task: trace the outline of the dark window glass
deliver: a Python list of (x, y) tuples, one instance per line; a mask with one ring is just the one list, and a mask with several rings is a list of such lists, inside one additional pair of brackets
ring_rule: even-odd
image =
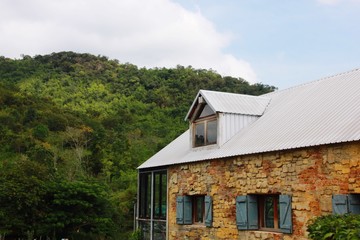
[(166, 217), (166, 196), (167, 192), (166, 191), (167, 187), (166, 185), (167, 181), (166, 177), (166, 173), (162, 172), (155, 172), (154, 175), (154, 218), (157, 219), (165, 219)]
[(193, 196), (193, 205), (194, 223), (203, 223), (204, 221), (204, 196)]
[(203, 146), (205, 143), (205, 130), (204, 128), (205, 124), (203, 123), (197, 123), (195, 126), (195, 144), (196, 148), (198, 146)]
[(140, 174), (140, 197), (139, 216), (141, 218), (150, 218), (151, 208), (151, 173), (144, 173)]
[(162, 207), (161, 208), (161, 217), (162, 215), (163, 219), (166, 219), (167, 201), (167, 175), (165, 172), (162, 176), (162, 182), (161, 186), (162, 188), (161, 203)]
[(267, 228), (278, 229), (279, 227), (279, 196), (277, 195), (266, 195), (262, 196), (259, 196), (259, 205), (260, 211), (259, 211), (261, 219), (260, 218), (260, 223), (262, 228)]
[(264, 212), (265, 222), (265, 227), (268, 228), (274, 228), (274, 199), (271, 197), (266, 197), (265, 200)]
[(166, 238), (166, 222), (155, 221), (154, 223), (153, 238), (153, 239), (158, 240), (165, 240)]
[(139, 221), (139, 227), (141, 231), (141, 239), (144, 240), (150, 240), (150, 221)]

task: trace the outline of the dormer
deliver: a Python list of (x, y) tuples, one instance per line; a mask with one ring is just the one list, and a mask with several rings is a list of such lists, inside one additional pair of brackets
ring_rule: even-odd
[(190, 142), (193, 149), (209, 148), (221, 146), (242, 129), (248, 126), (259, 118), (264, 112), (271, 99), (264, 97), (254, 96), (239, 94), (200, 90), (192, 104), (185, 119), (189, 121), (190, 133), (191, 138)]

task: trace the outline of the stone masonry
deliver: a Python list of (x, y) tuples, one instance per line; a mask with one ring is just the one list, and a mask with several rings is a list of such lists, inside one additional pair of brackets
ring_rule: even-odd
[[(332, 205), (331, 200), (333, 194), (360, 193), (360, 142), (354, 142), (324, 146), (251, 155), (171, 166), (168, 172), (169, 186), (168, 204), (168, 233), (169, 239), (189, 239), (193, 240), (202, 239), (298, 239), (307, 239), (307, 223), (312, 217), (332, 213)], [(239, 231), (236, 227), (236, 210), (235, 199), (237, 195), (254, 194), (263, 194), (279, 193), (292, 195), (293, 234), (288, 234), (259, 231)], [(203, 225), (176, 225), (176, 196), (203, 194), (212, 196), (213, 202), (213, 227), (207, 227)]]

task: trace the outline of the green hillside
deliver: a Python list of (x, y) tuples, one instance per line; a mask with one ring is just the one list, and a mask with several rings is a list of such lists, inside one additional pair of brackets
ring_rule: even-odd
[(132, 231), (133, 217), (133, 207), (136, 197), (137, 172), (135, 168), (163, 147), (186, 129), (189, 125), (183, 120), (192, 101), (199, 89), (213, 90), (257, 95), (273, 91), (274, 87), (262, 84), (250, 84), (242, 79), (231, 77), (223, 77), (213, 71), (188, 67), (146, 69), (127, 63), (123, 64), (105, 57), (69, 52), (61, 52), (48, 55), (31, 57), (27, 56), (17, 60), (0, 57), (0, 239), (5, 235), (5, 239), (39, 237), (57, 239), (64, 237), (72, 237), (76, 239), (99, 239), (105, 236), (109, 239), (126, 239), (126, 234)]

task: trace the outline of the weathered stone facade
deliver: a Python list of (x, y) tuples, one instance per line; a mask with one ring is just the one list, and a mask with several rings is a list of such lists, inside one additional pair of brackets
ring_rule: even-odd
[[(315, 216), (332, 213), (332, 194), (351, 193), (360, 193), (360, 142), (339, 144), (301, 149), (267, 153), (177, 165), (168, 168), (168, 187), (169, 191), (168, 198), (168, 233), (169, 239), (298, 239), (307, 239), (306, 225), (308, 220)], [(237, 195), (252, 194), (262, 194), (278, 193), (292, 195), (292, 206), (293, 234), (288, 234), (259, 231), (239, 231), (236, 227), (236, 213), (235, 199)], [(212, 196), (213, 202), (213, 227), (207, 227), (203, 225), (176, 225), (176, 195), (193, 195), (197, 194), (204, 194)]]

